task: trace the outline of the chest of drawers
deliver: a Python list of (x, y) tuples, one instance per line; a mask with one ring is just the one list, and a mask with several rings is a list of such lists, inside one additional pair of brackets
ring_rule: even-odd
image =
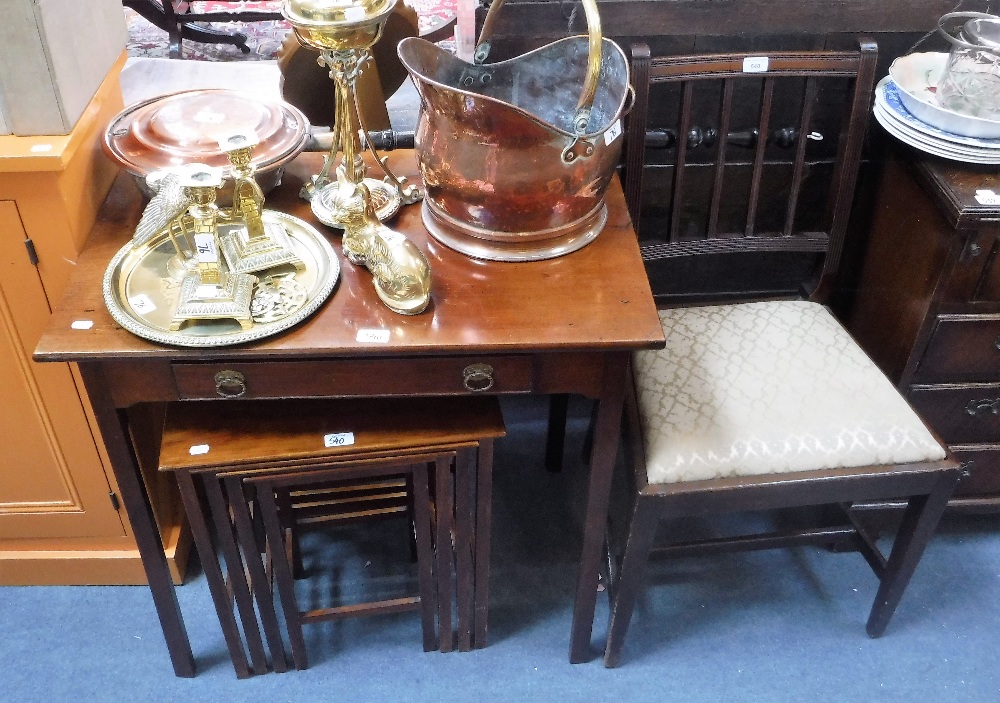
[(887, 161), (879, 187), (875, 213), (862, 269), (848, 317), (848, 328), (964, 465), (964, 474), (953, 500), (953, 508), (1000, 510), (1000, 169), (946, 161), (903, 151)]

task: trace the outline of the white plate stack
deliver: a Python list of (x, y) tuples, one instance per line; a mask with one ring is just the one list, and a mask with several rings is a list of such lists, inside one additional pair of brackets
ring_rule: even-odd
[(887, 131), (902, 142), (928, 153), (952, 160), (983, 164), (1000, 164), (1000, 123), (960, 114), (942, 107), (936, 103), (934, 96), (938, 75), (943, 70), (948, 54), (910, 54), (896, 60), (890, 70), (890, 75), (880, 81), (875, 90), (874, 116)]

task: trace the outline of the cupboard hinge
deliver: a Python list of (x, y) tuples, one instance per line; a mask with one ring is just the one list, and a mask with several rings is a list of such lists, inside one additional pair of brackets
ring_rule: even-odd
[(24, 244), (27, 250), (29, 260), (32, 265), (37, 267), (39, 260), (35, 246), (33, 242), (29, 237), (24, 240)]
[(109, 498), (113, 508), (116, 512), (120, 510), (120, 502), (115, 492), (111, 491), (113, 492), (109, 492)]

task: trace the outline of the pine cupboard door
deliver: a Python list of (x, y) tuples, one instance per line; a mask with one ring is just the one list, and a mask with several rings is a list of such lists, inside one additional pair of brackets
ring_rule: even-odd
[(36, 364), (30, 358), (51, 312), (38, 272), (28, 258), (25, 245), (26, 235), (14, 201), (0, 199), (0, 540), (119, 537), (126, 534), (123, 523), (109, 496), (110, 489), (98, 451), (68, 364)]

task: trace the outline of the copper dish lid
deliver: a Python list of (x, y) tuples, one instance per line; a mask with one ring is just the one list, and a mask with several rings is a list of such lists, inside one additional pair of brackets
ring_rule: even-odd
[(240, 92), (222, 89), (204, 89), (178, 92), (130, 105), (113, 119), (106, 130), (103, 145), (105, 152), (125, 170), (139, 177), (165, 167), (197, 162), (228, 169), (229, 161), (216, 142), (221, 135), (252, 130), (261, 142), (254, 149), (252, 162), (259, 174), (280, 167), (302, 152), (308, 137), (308, 120), (297, 108), (280, 101), (268, 101)]

